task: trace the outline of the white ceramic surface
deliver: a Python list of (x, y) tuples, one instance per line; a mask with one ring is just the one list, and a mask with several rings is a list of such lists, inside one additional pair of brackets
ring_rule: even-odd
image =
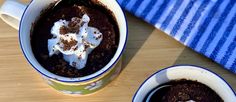
[[(49, 78), (64, 82), (81, 82), (90, 80), (101, 75), (110, 69), (114, 66), (120, 57), (124, 49), (127, 39), (127, 25), (124, 13), (117, 2), (118, 1), (112, 0), (99, 0), (100, 2), (113, 12), (118, 24), (119, 28), (120, 36), (119, 45), (117, 51), (114, 56), (108, 64), (103, 68), (99, 71), (93, 74), (84, 77), (76, 78), (69, 78), (56, 75), (48, 71), (41, 66), (35, 58), (32, 52), (31, 46), (30, 43), (30, 32), (32, 24), (39, 16), (41, 11), (48, 7), (51, 3), (55, 2), (57, 0), (32, 0), (30, 4), (27, 7), (22, 4), (19, 3), (15, 0), (6, 0), (0, 10), (0, 17), (6, 22), (13, 27), (17, 29), (19, 28), (19, 38), (21, 47), (24, 54), (30, 64), (39, 72), (43, 75)], [(18, 27), (19, 25), (19, 20), (20, 22), (20, 27)]]
[(142, 102), (146, 95), (153, 89), (159, 85), (167, 82), (171, 80), (185, 79), (190, 80), (194, 80), (202, 83), (208, 86), (212, 89), (226, 102), (236, 102), (236, 96), (233, 90), (225, 80), (216, 74), (204, 68), (199, 67), (195, 66), (187, 65), (182, 65), (184, 66), (178, 65), (180, 66), (175, 66), (167, 68), (164, 69), (157, 72), (147, 79), (140, 87), (133, 98), (133, 102)]

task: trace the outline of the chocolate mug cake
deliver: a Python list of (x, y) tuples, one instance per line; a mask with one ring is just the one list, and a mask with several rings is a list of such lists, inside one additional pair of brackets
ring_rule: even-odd
[[(144, 102), (223, 102), (222, 98), (214, 91), (212, 89), (205, 85), (196, 81), (182, 79), (180, 80), (174, 80), (158, 86), (151, 91), (149, 93), (145, 98), (143, 101)], [(153, 91), (156, 90), (155, 92)], [(158, 88), (160, 89), (157, 89)]]
[(112, 12), (110, 11), (104, 6), (95, 0), (62, 0), (55, 6), (51, 6), (42, 12), (41, 16), (39, 18), (34, 24), (33, 29), (32, 27), (31, 42), (32, 50), (35, 56), (38, 61), (44, 68), (53, 73), (60, 76), (69, 77), (73, 78), (86, 76), (94, 73), (98, 71), (108, 64), (113, 57), (116, 52), (119, 42), (119, 29), (116, 21), (113, 16)]

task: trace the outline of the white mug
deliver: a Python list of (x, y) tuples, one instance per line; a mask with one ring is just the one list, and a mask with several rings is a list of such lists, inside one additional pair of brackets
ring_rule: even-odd
[[(6, 0), (4, 4), (2, 6), (0, 10), (0, 16), (5, 22), (13, 27), (18, 30), (19, 30), (19, 39), (22, 51), (28, 61), (33, 67), (35, 69), (40, 73), (51, 86), (58, 90), (66, 93), (75, 94), (83, 94), (81, 95), (89, 94), (96, 91), (104, 86), (109, 83), (110, 78), (114, 78), (114, 75), (119, 75), (116, 73), (119, 73), (121, 68), (121, 63), (118, 63), (125, 47), (127, 39), (128, 34), (127, 33), (127, 24), (126, 19), (124, 13), (119, 5), (116, 0), (97, 0), (113, 12), (115, 18), (118, 24), (120, 35), (118, 48), (114, 56), (109, 63), (100, 70), (93, 74), (87, 76), (76, 78), (70, 78), (59, 76), (50, 72), (41, 66), (34, 56), (34, 55), (32, 51), (30, 40), (31, 28), (33, 23), (37, 20), (40, 15), (40, 12), (48, 7), (49, 5), (58, 0), (32, 0), (27, 6), (20, 3), (15, 0)], [(99, 81), (99, 87), (96, 86), (96, 89), (97, 90), (88, 90), (91, 89), (95, 89), (90, 87), (94, 87), (94, 83), (97, 84)], [(77, 87), (82, 87), (80, 88)], [(86, 88), (84, 89), (81, 88)]]
[(159, 85), (163, 84), (172, 80), (177, 80), (184, 79), (197, 81), (206, 85), (215, 91), (224, 101), (225, 102), (236, 102), (236, 94), (228, 83), (221, 77), (215, 73), (205, 68), (200, 67), (191, 65), (176, 65), (178, 66), (174, 66), (163, 69), (159, 71), (152, 75), (146, 80), (144, 82), (139, 88), (137, 92), (135, 94), (133, 98), (133, 102), (143, 102), (144, 99), (150, 91), (151, 91)]

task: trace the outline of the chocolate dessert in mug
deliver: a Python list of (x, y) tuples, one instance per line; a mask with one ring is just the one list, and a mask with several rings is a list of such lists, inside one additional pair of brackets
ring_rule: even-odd
[(19, 36), (21, 48), (27, 60), (33, 67), (36, 70), (40, 73), (48, 84), (57, 90), (66, 94), (85, 95), (93, 93), (102, 88), (114, 79), (121, 72), (121, 58), (127, 39), (127, 23), (123, 12), (118, 3), (114, 0), (39, 0), (33, 0), (26, 6), (16, 1), (6, 0), (0, 11), (0, 16), (6, 23), (19, 30)]

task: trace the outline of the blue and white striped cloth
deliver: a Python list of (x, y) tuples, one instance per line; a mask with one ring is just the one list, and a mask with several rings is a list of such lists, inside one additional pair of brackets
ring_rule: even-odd
[(204, 55), (225, 67), (227, 69), (235, 73), (236, 73), (236, 25), (235, 27), (236, 21), (236, 0), (117, 0), (124, 9), (139, 17), (158, 28), (185, 45)]

